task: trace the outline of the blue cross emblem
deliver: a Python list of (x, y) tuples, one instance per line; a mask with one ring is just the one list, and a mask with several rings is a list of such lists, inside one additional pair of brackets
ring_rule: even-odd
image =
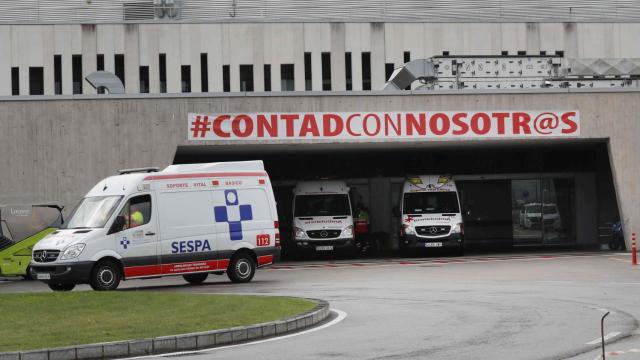
[[(243, 240), (242, 225), (242, 221), (253, 220), (251, 204), (239, 204), (237, 190), (225, 190), (224, 194), (226, 206), (215, 206), (214, 208), (215, 222), (224, 222), (228, 223), (230, 236), (231, 240)], [(228, 207), (237, 207), (239, 211), (239, 220), (232, 220), (229, 218)]]
[(130, 243), (130, 241), (126, 238), (128, 237), (123, 237), (123, 238), (120, 242), (120, 243), (123, 247), (124, 249), (128, 249), (127, 248)]

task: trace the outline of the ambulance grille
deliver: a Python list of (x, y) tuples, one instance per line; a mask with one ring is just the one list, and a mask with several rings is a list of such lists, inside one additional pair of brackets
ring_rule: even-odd
[(340, 236), (341, 230), (313, 230), (311, 231), (307, 231), (307, 235), (311, 238), (316, 239), (323, 239), (336, 238)]
[(449, 233), (451, 227), (449, 226), (417, 226), (416, 229), (417, 234), (423, 236), (436, 236), (445, 235)]
[(44, 263), (48, 262), (52, 262), (56, 260), (58, 257), (60, 251), (58, 250), (38, 250), (33, 252), (33, 260), (36, 262)]

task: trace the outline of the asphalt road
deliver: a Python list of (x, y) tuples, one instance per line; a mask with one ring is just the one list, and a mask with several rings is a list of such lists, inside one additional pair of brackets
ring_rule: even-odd
[[(203, 286), (188, 286), (179, 277), (122, 283), (121, 289), (140, 291), (169, 291), (211, 293), (240, 293), (286, 295), (320, 298), (330, 301), (332, 307), (346, 313), (344, 320), (321, 330), (274, 341), (237, 346), (171, 357), (194, 359), (345, 359), (596, 359), (600, 353), (600, 318), (607, 311), (612, 311), (605, 321), (605, 331), (611, 338), (607, 343), (607, 352), (621, 351), (606, 357), (613, 359), (640, 359), (640, 333), (637, 320), (640, 316), (640, 267), (631, 267), (628, 254), (604, 253), (578, 253), (544, 254), (529, 254), (443, 258), (324, 261), (282, 264), (270, 269), (259, 271), (252, 283), (240, 285), (230, 284), (225, 276), (211, 276)], [(0, 292), (49, 291), (46, 287), (36, 282), (0, 282)]]

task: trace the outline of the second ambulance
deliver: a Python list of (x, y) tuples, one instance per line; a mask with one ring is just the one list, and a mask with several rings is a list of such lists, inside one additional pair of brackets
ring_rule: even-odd
[(52, 290), (72, 290), (76, 284), (88, 283), (96, 290), (113, 290), (123, 280), (171, 275), (182, 275), (186, 281), (195, 284), (202, 283), (210, 273), (226, 273), (233, 282), (248, 282), (253, 278), (256, 268), (271, 264), (281, 251), (276, 206), (270, 180), (261, 161), (240, 162), (172, 165), (157, 173), (149, 169), (122, 170), (120, 175), (105, 178), (93, 187), (72, 213), (63, 228), (49, 235), (35, 245), (30, 266), (33, 278), (46, 282)]
[(408, 177), (404, 184), (400, 206), (400, 248), (403, 253), (408, 253), (410, 249), (425, 248), (441, 248), (445, 247), (455, 249), (459, 255), (463, 255), (463, 224), (458, 194), (455, 182), (450, 176), (428, 175)]
[(299, 182), (294, 190), (293, 213), (293, 238), (298, 249), (307, 249), (321, 252), (325, 251), (344, 250), (355, 251), (354, 230), (354, 223), (349, 195), (349, 188), (344, 181), (331, 180), (333, 181), (315, 181)]

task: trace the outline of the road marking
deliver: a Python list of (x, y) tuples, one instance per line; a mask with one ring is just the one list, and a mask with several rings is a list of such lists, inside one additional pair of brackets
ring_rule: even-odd
[[(611, 332), (604, 336), (604, 340), (605, 342), (610, 339), (620, 334), (620, 332)], [(588, 345), (593, 345), (600, 344), (602, 341), (601, 337), (586, 343)]]
[(265, 269), (271, 271), (283, 271), (337, 268), (343, 269), (346, 268), (378, 267), (399, 266), (419, 266), (427, 264), (436, 264), (440, 265), (457, 264), (466, 264), (496, 262), (521, 261), (531, 261), (599, 257), (611, 257), (611, 254), (595, 253), (561, 253), (557, 254), (532, 254), (504, 256), (497, 255), (482, 257), (449, 258), (387, 259), (383, 259), (379, 261), (336, 262), (316, 263), (293, 263), (277, 264)]
[[(640, 353), (640, 349), (628, 349), (630, 350), (622, 351), (611, 351), (606, 353), (606, 356), (611, 356), (622, 355), (630, 353)], [(601, 360), (602, 358), (602, 356), (600, 355), (593, 360)]]
[(331, 311), (336, 313), (337, 317), (329, 322), (320, 326), (299, 332), (282, 336), (274, 337), (266, 339), (243, 343), (212, 348), (199, 350), (188, 351), (151, 355), (127, 358), (130, 359), (141, 359), (163, 357), (173, 357), (187, 355), (199, 354), (211, 352), (219, 350), (238, 347), (258, 344), (281, 340), (314, 332), (319, 331), (334, 325), (344, 320), (347, 316), (346, 312), (336, 309), (331, 309)]

